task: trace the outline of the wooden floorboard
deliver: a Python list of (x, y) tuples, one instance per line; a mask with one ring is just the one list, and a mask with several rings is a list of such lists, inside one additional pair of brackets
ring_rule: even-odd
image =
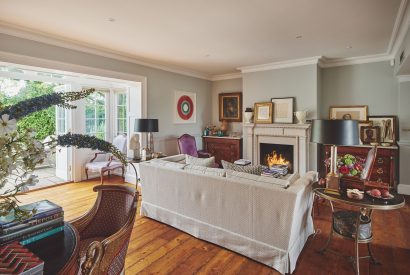
[[(126, 274), (279, 274), (277, 271), (238, 254), (215, 245), (195, 238), (183, 232), (162, 223), (138, 215), (133, 230), (126, 260)], [(402, 209), (390, 211), (374, 211), (372, 224), (374, 232), (373, 248), (376, 258), (383, 263), (379, 265), (370, 264), (368, 260), (361, 260), (361, 274), (365, 275), (382, 274), (410, 274), (410, 207), (408, 202)], [(322, 255), (316, 252), (325, 244), (330, 228), (331, 214), (328, 205), (324, 203), (319, 203), (320, 213), (315, 215), (314, 222), (318, 233), (310, 237), (298, 260), (294, 274), (316, 274), (354, 274), (352, 264), (340, 256), (330, 253)], [(92, 207), (97, 195), (92, 190), (93, 186), (98, 185), (98, 180), (90, 180), (84, 182), (67, 184), (45, 189), (32, 191), (18, 197), (23, 204), (43, 199), (47, 199), (60, 205), (64, 208), (66, 220), (74, 219)], [(334, 250), (339, 250), (346, 255), (354, 253), (353, 242), (335, 237), (331, 246)], [(122, 184), (120, 177), (112, 177), (105, 182)], [(364, 244), (360, 251), (366, 252)], [(410, 196), (405, 197), (410, 202)]]

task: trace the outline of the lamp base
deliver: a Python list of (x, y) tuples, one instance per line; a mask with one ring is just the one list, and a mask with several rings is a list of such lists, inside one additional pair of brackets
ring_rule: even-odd
[(340, 186), (340, 178), (338, 174), (336, 173), (328, 173), (326, 177), (326, 187), (325, 192), (330, 193), (336, 194), (340, 194), (339, 190)]

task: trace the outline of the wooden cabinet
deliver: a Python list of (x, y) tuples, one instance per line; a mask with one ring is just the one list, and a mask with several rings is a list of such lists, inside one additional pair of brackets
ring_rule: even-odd
[(215, 159), (218, 164), (221, 165), (221, 160), (230, 161), (228, 162), (233, 162), (241, 158), (242, 158), (242, 138), (222, 137), (204, 136), (203, 139), (204, 149), (213, 156), (215, 156)]
[[(387, 184), (391, 188), (396, 189), (397, 185), (398, 167), (398, 151), (399, 151), (397, 146), (392, 146), (390, 147), (378, 147), (375, 162), (373, 168), (371, 172), (370, 181), (373, 181)], [(366, 159), (368, 151), (372, 148), (369, 146), (337, 146), (339, 156), (346, 154), (350, 154)], [(327, 167), (324, 164), (324, 160), (330, 157), (330, 146), (325, 146), (321, 149), (320, 157), (321, 155), (319, 164), (321, 177), (324, 177), (328, 171)]]

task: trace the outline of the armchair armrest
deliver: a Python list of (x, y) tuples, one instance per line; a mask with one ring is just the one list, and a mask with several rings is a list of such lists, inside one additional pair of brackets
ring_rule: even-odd
[(196, 153), (198, 153), (198, 157), (201, 158), (207, 158), (211, 157), (211, 154), (207, 152), (204, 151), (204, 150), (200, 150)]
[(104, 155), (109, 153), (103, 152), (98, 152), (94, 154), (94, 157), (89, 161), (92, 162), (99, 156), (97, 155)]

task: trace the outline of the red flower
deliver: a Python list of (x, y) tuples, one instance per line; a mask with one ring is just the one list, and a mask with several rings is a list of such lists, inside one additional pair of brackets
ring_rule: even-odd
[(344, 165), (345, 166), (343, 166), (339, 168), (339, 172), (343, 174), (348, 174), (349, 172), (349, 168), (348, 167)]
[(361, 171), (363, 170), (363, 167), (358, 163), (357, 162), (354, 166), (355, 169)]

